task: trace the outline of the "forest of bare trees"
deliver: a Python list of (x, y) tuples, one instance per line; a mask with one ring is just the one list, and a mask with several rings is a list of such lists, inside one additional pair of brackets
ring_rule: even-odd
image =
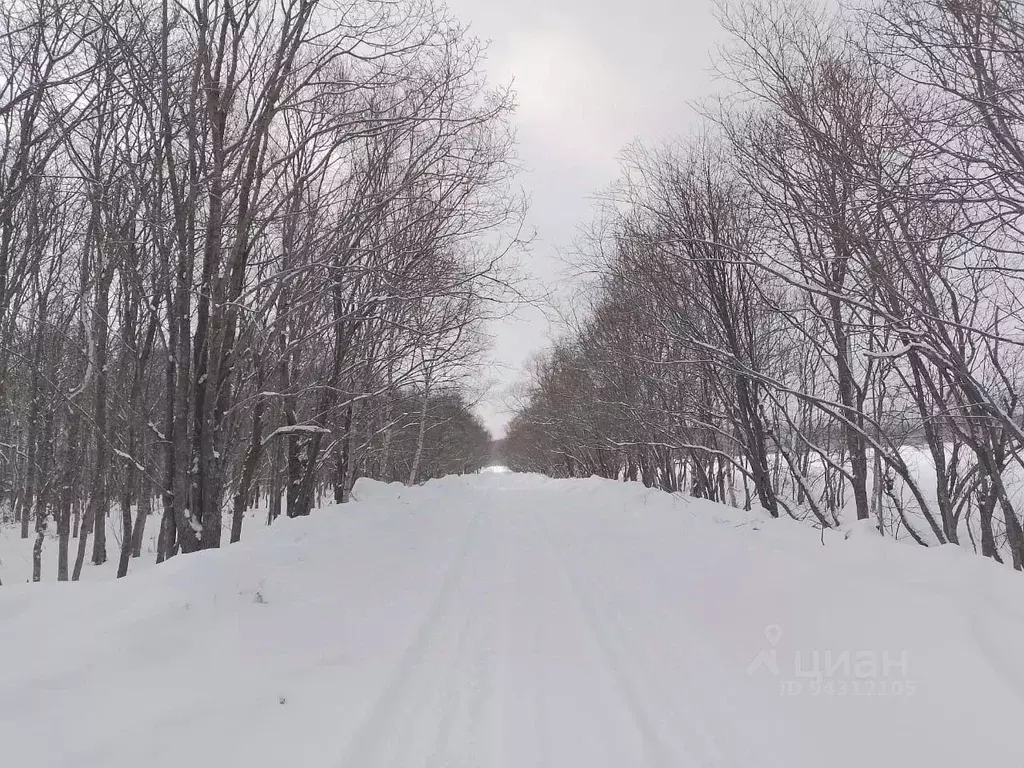
[(731, 38), (717, 57), (723, 96), (702, 106), (703, 131), (667, 146), (635, 147), (625, 157), (623, 175), (579, 250), (594, 285), (565, 338), (535, 363), (526, 397), (509, 430), (505, 450), (512, 467), (560, 476), (603, 475), (799, 518), (830, 528), (855, 519), (873, 520), (884, 533), (928, 544), (957, 543), (1020, 569), (1024, 566), (1024, 426), (1024, 232), (1024, 5), (1006, 0), (885, 0), (878, 4), (833, 14), (782, 2), (728, 4), (719, 15)]
[[(513, 169), (509, 92), (488, 87), (482, 76), (481, 46), (427, 0), (14, 0), (0, 4), (0, 515), (35, 541), (33, 578), (78, 579), (84, 565), (119, 557), (119, 576), (139, 554), (146, 526), (159, 527), (158, 559), (239, 540), (248, 509), (268, 508), (267, 518), (307, 515), (318, 502), (345, 501), (359, 476), (414, 483), (434, 475), (475, 470), (487, 457), (489, 436), (473, 413), (469, 373), (480, 363), (482, 322), (507, 285), (503, 255), (514, 242), (523, 207), (508, 185)], [(119, 520), (119, 548), (105, 539), (109, 519)]]

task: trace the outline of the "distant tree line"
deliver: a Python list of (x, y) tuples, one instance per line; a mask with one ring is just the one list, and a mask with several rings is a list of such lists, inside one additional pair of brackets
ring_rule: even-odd
[(159, 526), (158, 560), (240, 539), (246, 510), (262, 503), (270, 517), (306, 515), (320, 501), (346, 501), (359, 475), (409, 482), (448, 472), (473, 470), (486, 459), (489, 437), (472, 413), (466, 381), (481, 358), (481, 322), (506, 284), (502, 256), (514, 241), (522, 203), (511, 193), (510, 95), (483, 82), (480, 46), (429, 0), (13, 0), (0, 4), (0, 514), (35, 539), (34, 579), (41, 579), (43, 544), (56, 529), (56, 577), (78, 579), (84, 563), (107, 560), (106, 520), (116, 514), (122, 522), (119, 575), (139, 553), (146, 526)]
[(770, 2), (728, 4), (720, 16), (731, 37), (717, 65), (727, 83), (721, 97), (703, 106), (703, 132), (668, 146), (633, 148), (625, 159), (623, 176), (582, 250), (596, 285), (571, 333), (536, 363), (523, 405), (509, 427), (505, 450), (512, 467), (562, 476), (595, 474), (641, 481), (652, 486), (836, 526), (842, 518), (873, 519), (882, 531), (928, 544), (951, 542), (972, 546), (986, 556), (1024, 567), (1024, 533), (1021, 523), (1024, 363), (1024, 5), (1006, 0), (894, 0), (837, 14), (800, 3)]

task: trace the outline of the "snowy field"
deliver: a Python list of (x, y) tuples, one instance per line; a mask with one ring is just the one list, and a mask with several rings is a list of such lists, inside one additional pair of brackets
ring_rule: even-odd
[(360, 482), (355, 503), (247, 533), (243, 544), (174, 560), (121, 581), (4, 586), (0, 599), (0, 765), (39, 767), (284, 766), (360, 768), (429, 766), (594, 768), (718, 766), (782, 767), (1020, 765), (1018, 726), (1024, 716), (1024, 583), (1018, 574), (952, 546), (929, 550), (876, 537), (868, 527), (822, 534), (803, 525), (646, 490), (638, 484), (491, 473), (431, 482), (417, 489)]

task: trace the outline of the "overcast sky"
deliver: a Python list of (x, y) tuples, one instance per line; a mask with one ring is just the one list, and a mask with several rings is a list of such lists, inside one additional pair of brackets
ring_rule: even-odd
[[(519, 181), (531, 199), (529, 222), (537, 236), (524, 265), (542, 286), (558, 287), (566, 283), (561, 257), (570, 250), (579, 228), (593, 217), (594, 196), (616, 180), (620, 151), (636, 139), (655, 141), (691, 132), (696, 118), (687, 103), (714, 90), (709, 57), (721, 34), (713, 17), (711, 0), (447, 0), (452, 11), (479, 38), (490, 41), (488, 69), (492, 82), (514, 82), (519, 107), (515, 117), (521, 159), (526, 168)], [(495, 377), (500, 383), (479, 410), (492, 434), (500, 435), (510, 415), (504, 409), (504, 391), (520, 377), (524, 362), (547, 345), (552, 329), (541, 311), (521, 310), (518, 317), (494, 323), (490, 330), (494, 338)]]

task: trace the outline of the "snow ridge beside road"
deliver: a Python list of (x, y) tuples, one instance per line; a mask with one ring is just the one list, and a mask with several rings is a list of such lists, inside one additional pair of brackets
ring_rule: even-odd
[(600, 768), (604, 766), (947, 766), (1018, 764), (1017, 724), (1024, 715), (1024, 664), (1017, 649), (1024, 632), (1024, 587), (1018, 574), (953, 547), (927, 550), (882, 539), (864, 530), (825, 536), (800, 525), (607, 480), (555, 480), (529, 475), (483, 475), (437, 480), (416, 488), (360, 481), (352, 505), (324, 508), (306, 520), (286, 520), (224, 550), (182, 557), (119, 582), (30, 585), (0, 588), (0, 756), (4, 765), (115, 768), (119, 766), (323, 766), (357, 768), (434, 766)]

